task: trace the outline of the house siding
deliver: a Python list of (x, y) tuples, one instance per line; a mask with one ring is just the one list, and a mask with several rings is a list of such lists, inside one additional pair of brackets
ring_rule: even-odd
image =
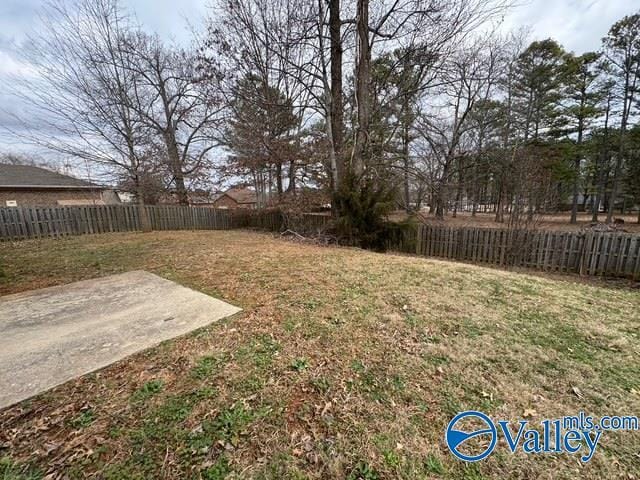
[(213, 206), (216, 208), (230, 208), (228, 209), (242, 208), (235, 200), (228, 196), (229, 195), (224, 194), (213, 202)]
[(104, 203), (115, 203), (103, 198), (102, 190), (68, 189), (61, 190), (45, 189), (40, 190), (34, 189), (17, 190), (0, 190), (0, 207), (5, 207), (8, 200), (13, 200), (17, 202), (17, 206), (21, 207), (44, 206), (57, 206), (59, 200), (63, 200), (86, 201), (87, 205), (96, 201), (104, 201)]

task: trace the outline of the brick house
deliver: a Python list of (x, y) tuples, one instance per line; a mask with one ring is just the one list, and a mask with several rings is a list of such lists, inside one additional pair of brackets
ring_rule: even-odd
[(218, 208), (239, 209), (237, 208), (248, 209), (255, 209), (257, 206), (257, 196), (255, 191), (245, 187), (233, 187), (222, 193), (217, 196), (212, 203), (213, 207)]
[(0, 207), (15, 206), (45, 206), (100, 205), (119, 203), (119, 199), (114, 190), (69, 176), (38, 167), (25, 165), (0, 164)]

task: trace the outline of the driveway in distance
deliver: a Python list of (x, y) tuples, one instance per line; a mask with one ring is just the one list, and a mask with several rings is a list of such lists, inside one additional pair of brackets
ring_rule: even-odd
[(7, 296), (0, 298), (0, 408), (16, 403), (71, 379), (104, 367), (133, 353), (205, 326), (212, 322), (239, 312), (239, 308), (144, 271), (133, 271), (127, 273)]

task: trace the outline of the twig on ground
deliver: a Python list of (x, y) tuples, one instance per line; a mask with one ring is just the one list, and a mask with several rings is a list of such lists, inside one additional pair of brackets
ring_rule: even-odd
[(288, 229), (281, 233), (281, 236), (283, 236), (289, 233), (294, 235), (301, 239), (306, 240), (307, 240), (307, 238), (296, 232), (290, 229)]

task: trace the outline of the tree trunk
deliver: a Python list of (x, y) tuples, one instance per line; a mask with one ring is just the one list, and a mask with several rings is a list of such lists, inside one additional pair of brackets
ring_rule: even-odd
[(296, 181), (296, 177), (295, 160), (291, 160), (289, 163), (288, 176), (288, 183), (287, 192), (295, 195)]
[(356, 136), (351, 166), (352, 172), (356, 177), (360, 177), (364, 170), (364, 163), (368, 153), (369, 130), (370, 102), (370, 62), (371, 58), (369, 40), (369, 23), (368, 19), (369, 7), (369, 0), (358, 0), (357, 5), (356, 23), (357, 37), (356, 89), (355, 94), (357, 105), (357, 123)]
[(178, 200), (179, 204), (184, 205), (189, 205), (189, 201), (184, 179), (182, 172), (178, 172), (177, 174), (174, 174), (174, 182), (176, 189), (176, 193)]
[(404, 195), (405, 211), (410, 214), (412, 211), (410, 194), (409, 175), (408, 169), (409, 165), (408, 156), (404, 156), (404, 166), (403, 179)]
[(330, 45), (330, 65), (331, 69), (330, 76), (331, 103), (330, 107), (331, 121), (331, 133), (333, 152), (335, 159), (335, 173), (334, 188), (337, 189), (344, 177), (344, 163), (343, 144), (344, 120), (342, 90), (342, 59), (343, 53), (341, 33), (340, 0), (329, 0), (329, 23)]
[(611, 223), (616, 200), (619, 192), (618, 193), (621, 172), (625, 154), (625, 137), (628, 119), (629, 111), (633, 102), (633, 90), (630, 83), (630, 72), (626, 73), (623, 95), (622, 115), (621, 119), (619, 143), (613, 179), (613, 183), (607, 216), (607, 223)]
[(613, 183), (608, 206), (606, 221), (607, 223), (611, 223), (615, 207), (616, 200), (618, 195), (619, 182), (619, 178), (621, 173), (622, 167), (622, 154), (623, 150), (622, 146), (623, 140), (623, 134), (621, 133), (620, 143), (621, 145), (617, 156), (614, 170)]
[(435, 214), (436, 218), (440, 219), (444, 219), (445, 208), (446, 202), (446, 191), (445, 193), (447, 179), (449, 178), (449, 167), (450, 161), (447, 161), (443, 170), (442, 179), (438, 183), (436, 187), (435, 198)]
[[(583, 124), (583, 120), (579, 119), (578, 131), (577, 146), (578, 150), (577, 155), (574, 161), (574, 173), (573, 190), (572, 207), (570, 224), (577, 224), (578, 201), (580, 178), (580, 167), (582, 154)], [(581, 109), (584, 107), (581, 104)]]
[(598, 217), (600, 204), (602, 200), (601, 195), (601, 190), (599, 185), (597, 189), (596, 195), (592, 204), (592, 222), (598, 222)]
[(478, 203), (478, 199), (480, 195), (480, 189), (478, 177), (478, 167), (482, 154), (484, 134), (484, 129), (481, 129), (479, 134), (478, 147), (478, 154), (475, 159), (473, 163), (472, 176), (472, 217), (476, 217)]
[(454, 208), (453, 212), (452, 217), (457, 217), (457, 212), (459, 205), (461, 201), (463, 186), (464, 180), (463, 173), (463, 166), (461, 157), (458, 160), (458, 179), (456, 193)]
[(279, 161), (275, 166), (276, 186), (277, 193), (279, 202), (281, 200), (282, 200), (283, 189), (282, 174), (282, 165)]
[(583, 116), (586, 98), (586, 85), (583, 84), (581, 91), (579, 117), (578, 116), (577, 147), (577, 157), (574, 161), (574, 173), (573, 190), (572, 207), (570, 223), (573, 224), (577, 223), (577, 217), (580, 174), (580, 166), (582, 154), (582, 145), (584, 126), (584, 114)]
[(577, 224), (578, 203), (579, 189), (579, 179), (580, 161), (580, 157), (577, 157), (574, 161), (574, 174), (572, 198), (572, 206), (570, 224)]
[(439, 219), (444, 219), (444, 193), (440, 187), (436, 193), (435, 204), (435, 217)]
[(592, 222), (598, 222), (598, 217), (600, 205), (602, 202), (606, 200), (605, 193), (605, 186), (609, 170), (609, 147), (608, 143), (609, 121), (611, 96), (608, 96), (605, 112), (604, 129), (604, 135), (602, 148), (600, 156), (600, 162), (597, 162), (596, 166), (597, 176), (597, 188), (596, 197), (592, 211)]
[(135, 175), (134, 180), (134, 184), (138, 213), (141, 225), (142, 232), (147, 233), (152, 231), (151, 223), (144, 205), (144, 191), (143, 187), (140, 183), (139, 175)]
[(500, 181), (497, 199), (495, 214), (495, 223), (504, 223), (503, 208), (503, 204), (504, 198), (502, 181), (501, 183)]
[(528, 202), (527, 217), (528, 221), (532, 221), (534, 217), (534, 210), (535, 198), (533, 193), (528, 194)]
[(586, 213), (587, 211), (587, 205), (591, 199), (592, 199), (593, 195), (590, 195), (586, 187), (586, 185), (583, 192), (582, 206), (580, 210)]
[[(411, 204), (409, 180), (409, 127), (406, 120), (407, 113), (405, 111), (403, 123), (402, 146), (402, 154), (404, 166), (403, 177), (405, 210), (408, 214), (412, 211)], [(406, 100), (403, 104), (403, 111), (406, 107)]]
[(179, 204), (184, 205), (188, 205), (189, 201), (184, 178), (184, 174), (182, 170), (182, 165), (174, 131), (170, 128), (165, 131), (163, 135), (167, 152), (171, 172), (174, 178), (174, 183)]

